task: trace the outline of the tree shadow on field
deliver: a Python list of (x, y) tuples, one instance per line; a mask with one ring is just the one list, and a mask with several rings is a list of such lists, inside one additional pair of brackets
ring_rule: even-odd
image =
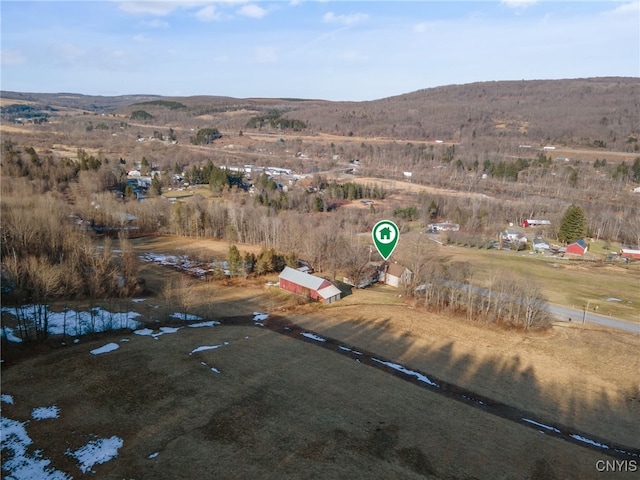
[[(637, 434), (637, 426), (640, 419), (640, 386), (629, 381), (616, 392), (609, 392), (605, 386), (594, 388), (589, 385), (585, 391), (572, 391), (571, 383), (580, 382), (578, 366), (569, 366), (567, 371), (576, 376), (566, 385), (557, 380), (541, 382), (532, 363), (518, 351), (512, 355), (471, 353), (452, 340), (418, 338), (409, 331), (399, 329), (397, 320), (389, 318), (371, 319), (359, 317), (338, 323), (326, 323), (321, 318), (304, 322), (302, 330), (308, 329), (329, 340), (320, 345), (357, 359), (356, 351), (372, 358), (401, 366), (409, 375), (400, 372), (405, 379), (457, 400), (538, 430), (542, 433), (559, 437), (588, 448), (599, 448), (606, 453), (619, 454), (628, 459), (627, 453), (640, 454), (640, 438)], [(421, 374), (439, 385), (438, 389), (429, 386), (424, 380), (415, 379)], [(398, 367), (386, 369), (393, 374), (398, 374)], [(381, 368), (374, 361), (371, 366)], [(337, 308), (334, 314), (341, 315)]]

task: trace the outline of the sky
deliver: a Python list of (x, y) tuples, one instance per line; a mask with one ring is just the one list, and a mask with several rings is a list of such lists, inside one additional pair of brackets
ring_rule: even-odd
[(315, 0), (259, 1), (228, 0), (222, 1), (183, 0), (123, 1), (18, 1), (4, 0), (0, 1), (1, 59), (0, 89), (9, 91), (58, 93), (65, 92), (99, 95), (153, 94), (171, 96), (214, 95), (237, 97), (300, 98), (355, 101), (373, 100), (433, 87), (482, 81), (576, 78), (603, 76), (640, 77), (640, 0), (565, 1), (541, 0), (445, 1), (319, 1)]

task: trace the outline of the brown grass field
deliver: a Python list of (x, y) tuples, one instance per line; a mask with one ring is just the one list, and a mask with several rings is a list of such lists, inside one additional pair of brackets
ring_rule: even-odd
[[(537, 418), (559, 423), (638, 450), (640, 413), (640, 336), (595, 327), (558, 324), (548, 331), (538, 333), (501, 330), (426, 312), (405, 303), (396, 290), (385, 286), (356, 292), (331, 306), (307, 305), (261, 281), (217, 283), (194, 281), (193, 311), (211, 319), (229, 319), (226, 324), (210, 328), (186, 329), (154, 339), (120, 332), (82, 338), (79, 344), (62, 348), (55, 345), (33, 352), (14, 347), (3, 347), (2, 392), (14, 396), (15, 405), (3, 404), (3, 416), (22, 421), (28, 420), (32, 408), (55, 404), (60, 408), (60, 419), (29, 423), (28, 431), (35, 444), (55, 467), (77, 478), (193, 479), (197, 478), (254, 479), (409, 479), (414, 478), (497, 479), (637, 478), (637, 472), (624, 474), (597, 473), (595, 461), (611, 459), (602, 453), (569, 443), (484, 412), (322, 348), (250, 324), (253, 311), (269, 312), (303, 327), (535, 414)], [(143, 264), (142, 272), (152, 292), (143, 304), (123, 300), (125, 308), (140, 310), (153, 327), (181, 323), (169, 318), (158, 293), (167, 277), (179, 278), (182, 274), (157, 265)], [(96, 474), (82, 474), (65, 451), (85, 444), (92, 435), (121, 437), (125, 442), (116, 459), (94, 467)], [(207, 252), (225, 256), (228, 244), (169, 238), (135, 240), (138, 252)], [(109, 342), (119, 343), (120, 349), (96, 357), (88, 352)], [(195, 347), (229, 343), (218, 349), (189, 354)]]

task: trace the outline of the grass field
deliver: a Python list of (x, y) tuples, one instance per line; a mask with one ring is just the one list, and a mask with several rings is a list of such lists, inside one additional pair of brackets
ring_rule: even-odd
[[(93, 474), (82, 474), (65, 452), (85, 443), (92, 435), (119, 436), (124, 441), (116, 459), (93, 467), (98, 478), (143, 478), (164, 479), (221, 478), (292, 479), (315, 478), (339, 479), (438, 478), (598, 478), (594, 463), (606, 456), (554, 439), (419, 388), (397, 378), (303, 342), (299, 342), (258, 327), (220, 326), (207, 329), (187, 329), (155, 339), (133, 335), (96, 339), (30, 359), (3, 370), (3, 392), (14, 396), (15, 405), (3, 405), (3, 415), (23, 421), (28, 419), (33, 408), (54, 404), (61, 410), (59, 419), (31, 423), (28, 431), (35, 445), (55, 466), (77, 478), (93, 478)], [(89, 351), (109, 341), (121, 341), (119, 350), (98, 356), (89, 355)], [(188, 354), (202, 345), (225, 345), (219, 349)]]
[[(327, 350), (251, 324), (253, 311), (269, 312), (315, 332), (406, 365), (495, 400), (529, 411), (551, 423), (559, 423), (638, 449), (637, 425), (640, 421), (639, 336), (590, 326), (556, 325), (549, 331), (536, 333), (501, 330), (427, 312), (406, 303), (390, 286), (356, 291), (331, 306), (301, 305), (297, 298), (266, 285), (263, 280), (214, 283), (194, 280), (192, 311), (208, 319), (228, 319), (227, 325), (196, 329), (186, 328), (155, 338), (127, 333), (102, 334), (80, 339), (78, 344), (27, 351), (18, 347), (3, 348), (2, 393), (13, 396), (14, 404), (2, 404), (3, 416), (27, 422), (34, 408), (55, 405), (60, 409), (60, 418), (31, 422), (26, 426), (34, 446), (57, 468), (77, 478), (223, 479), (388, 478), (503, 479), (613, 478), (595, 471), (595, 461), (611, 459), (604, 454), (559, 440), (463, 404)], [(169, 318), (160, 291), (167, 278), (179, 279), (183, 274), (154, 264), (144, 264), (141, 269), (153, 292), (141, 303), (123, 299), (119, 310), (138, 309), (153, 328), (185, 325)], [(95, 474), (79, 472), (76, 462), (64, 453), (86, 443), (94, 435), (124, 439), (117, 458), (94, 467)], [(138, 252), (195, 253), (224, 257), (229, 246), (222, 242), (163, 237), (133, 240)], [(118, 343), (117, 351), (91, 356), (90, 351), (109, 342)], [(211, 350), (192, 353), (201, 346), (221, 346)], [(633, 471), (614, 478), (635, 478)]]
[(436, 253), (450, 260), (470, 262), (473, 266), (473, 281), (482, 286), (488, 286), (491, 278), (503, 272), (512, 272), (525, 281), (532, 280), (536, 282), (549, 302), (581, 309), (589, 302), (590, 308), (598, 307), (597, 313), (640, 323), (640, 262), (608, 264), (578, 261), (531, 254), (527, 252), (517, 252), (494, 250), (481, 250), (472, 248), (451, 246), (437, 246)]

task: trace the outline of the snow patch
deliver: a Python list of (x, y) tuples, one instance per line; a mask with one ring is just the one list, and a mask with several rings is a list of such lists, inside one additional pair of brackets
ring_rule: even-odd
[(202, 322), (194, 324), (189, 324), (188, 327), (193, 328), (208, 327), (212, 327), (216, 325), (220, 325), (220, 322), (216, 321), (205, 321), (207, 322)]
[(112, 436), (111, 438), (99, 439), (91, 441), (86, 445), (77, 450), (73, 451), (67, 450), (66, 454), (75, 458), (80, 463), (79, 468), (83, 473), (90, 472), (95, 473), (91, 469), (94, 465), (104, 463), (116, 457), (119, 449), (123, 446), (123, 440), (116, 436)]
[(268, 314), (266, 314), (258, 312), (254, 312), (253, 315), (253, 321), (256, 322), (262, 322), (268, 318)]
[(585, 443), (590, 444), (603, 449), (609, 449), (609, 446), (597, 442), (582, 436), (575, 434), (571, 434), (570, 437), (574, 438), (574, 439)]
[(169, 315), (170, 317), (185, 321), (193, 321), (202, 320), (202, 318), (196, 315), (190, 314), (185, 314), (177, 312), (175, 312)]
[(363, 353), (352, 349), (345, 346), (339, 346), (339, 349), (353, 353), (357, 355), (363, 355)]
[(0, 397), (0, 402), (9, 404), (13, 405), (14, 404), (14, 400), (12, 396), (7, 394), (1, 394)]
[(0, 337), (6, 337), (7, 341), (17, 343), (21, 343), (22, 339), (16, 335), (15, 336), (14, 330), (13, 328), (5, 326), (3, 326), (1, 331), (0, 329)]
[(9, 478), (16, 480), (30, 480), (34, 479), (43, 480), (72, 480), (70, 476), (49, 466), (51, 462), (47, 459), (42, 457), (37, 449), (33, 454), (27, 454), (27, 447), (32, 444), (32, 440), (27, 434), (25, 426), (28, 422), (20, 422), (3, 417), (0, 417), (0, 444), (3, 451), (3, 457), (2, 468)]
[(561, 433), (562, 432), (558, 429), (554, 427), (543, 424), (526, 418), (522, 418), (523, 421), (546, 429), (549, 430), (553, 431), (557, 433)]
[[(35, 325), (38, 319), (47, 318), (48, 324), (48, 333), (52, 335), (64, 334), (72, 336), (77, 336), (126, 328), (135, 329), (139, 327), (141, 322), (133, 320), (141, 315), (136, 312), (110, 312), (99, 307), (94, 308), (88, 311), (76, 311), (69, 309), (59, 312), (50, 311), (49, 305), (37, 304), (14, 307), (2, 307), (1, 311), (22, 319), (28, 325)], [(6, 333), (8, 341), (22, 341), (12, 331)]]
[(90, 353), (94, 355), (98, 355), (110, 352), (119, 349), (119, 345), (113, 342), (112, 342), (105, 345), (104, 346), (90, 351)]
[(431, 380), (423, 374), (410, 370), (401, 365), (390, 362), (383, 361), (372, 357), (373, 361), (380, 363), (384, 365), (407, 375), (416, 377), (418, 381), (423, 382), (431, 386), (438, 387), (440, 386)]
[(182, 327), (160, 327), (159, 332), (155, 333), (154, 334), (154, 330), (147, 328), (136, 330), (133, 333), (137, 335), (144, 336), (149, 336), (157, 340), (158, 337), (167, 334), (175, 333)]
[(326, 339), (322, 337), (316, 335), (312, 333), (306, 332), (305, 333), (301, 333), (301, 335), (306, 337), (307, 338), (320, 342), (326, 342)]
[(198, 352), (216, 349), (221, 347), (225, 345), (214, 345), (212, 346), (202, 346), (198, 347), (191, 351), (189, 355), (191, 355)]
[(54, 419), (59, 417), (60, 409), (55, 405), (48, 407), (42, 407), (34, 408), (31, 415), (34, 420)]

